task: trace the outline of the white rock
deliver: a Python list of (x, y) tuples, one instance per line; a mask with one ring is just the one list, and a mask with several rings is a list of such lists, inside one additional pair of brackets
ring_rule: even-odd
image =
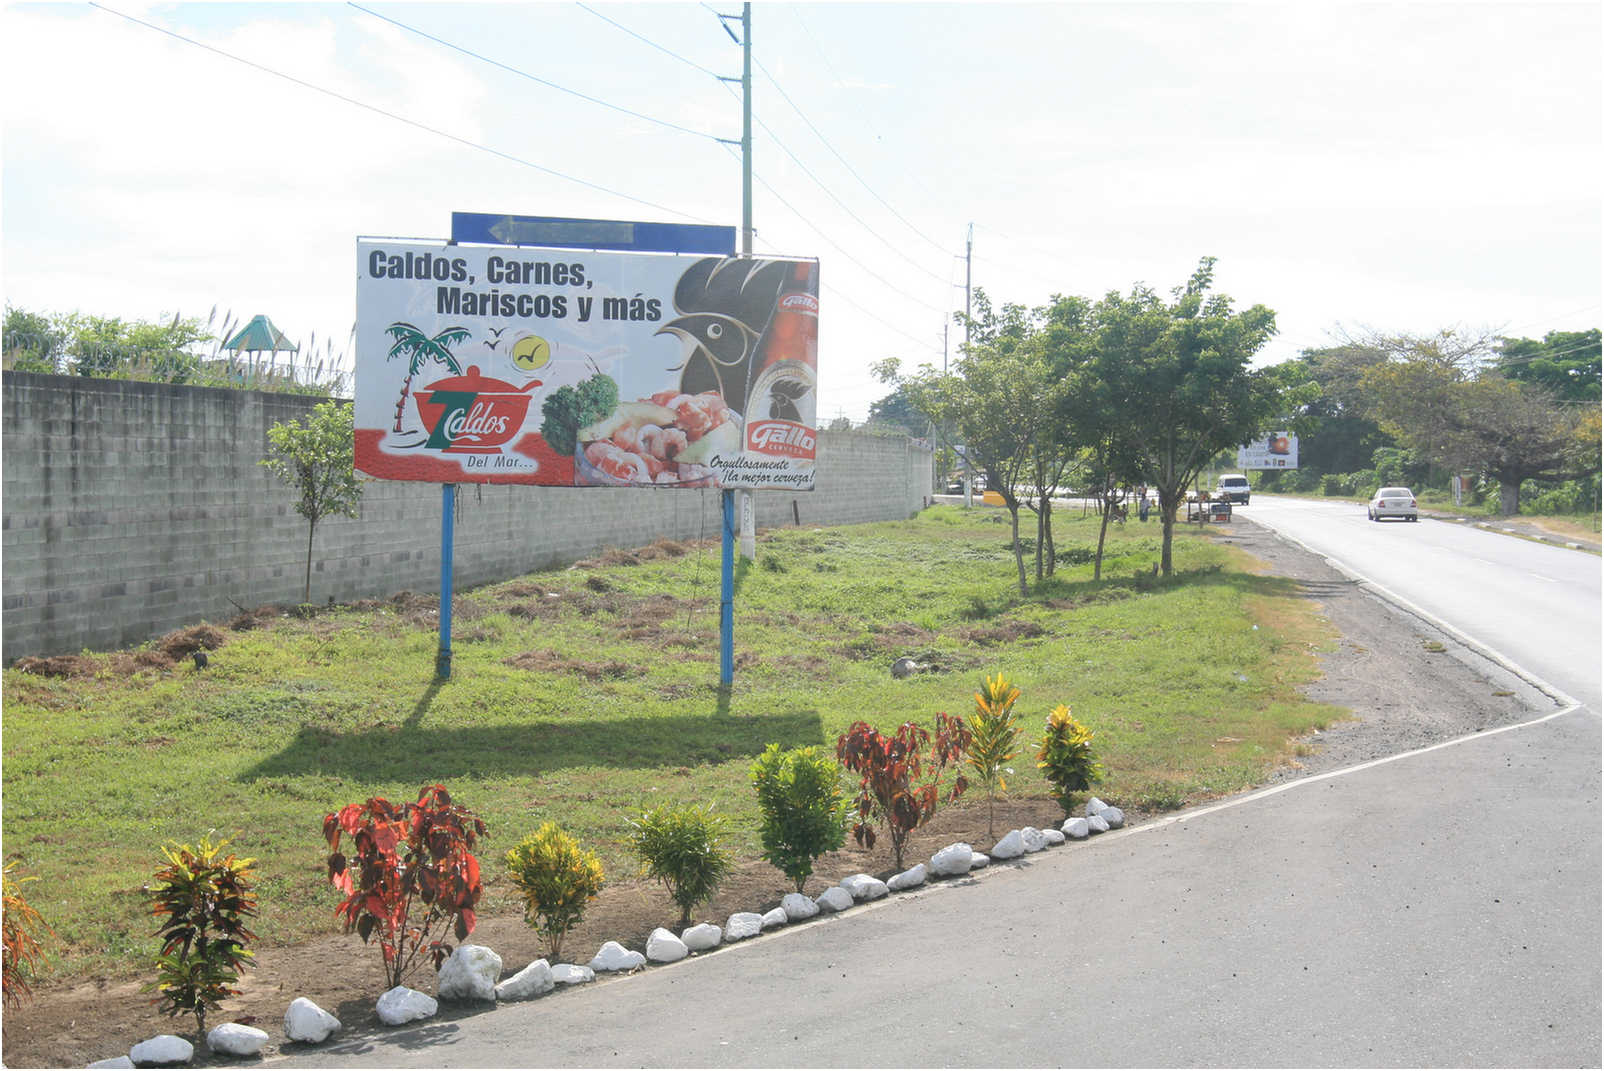
[(820, 909), (817, 903), (803, 894), (797, 893), (789, 893), (783, 897), (780, 905), (789, 921), (797, 921), (808, 918), (818, 914)]
[(1100, 813), (1091, 816), (1086, 820), (1090, 833), (1095, 834), (1108, 831), (1110, 828), (1108, 821)]
[(1069, 838), (1078, 840), (1088, 837), (1090, 830), (1087, 818), (1076, 817), (1065, 820), (1060, 830)]
[(733, 942), (757, 935), (763, 928), (763, 916), (754, 912), (738, 912), (730, 916), (726, 923), (723, 936), (724, 940)]
[(970, 865), (972, 869), (979, 869), (988, 866), (992, 860), (987, 854), (976, 852), (972, 852)]
[(927, 866), (921, 863), (908, 870), (893, 876), (886, 883), (889, 891), (899, 891), (923, 885), (927, 878)]
[(766, 930), (787, 925), (790, 920), (788, 915), (783, 907), (775, 907), (761, 916), (761, 929)]
[(126, 1054), (118, 1057), (97, 1061), (86, 1066), (90, 1069), (133, 1069), (135, 1065)]
[(135, 1066), (151, 1064), (176, 1064), (189, 1062), (193, 1055), (193, 1044), (174, 1035), (161, 1034), (136, 1044), (128, 1052), (128, 1057)]
[(1044, 850), (1047, 845), (1047, 840), (1042, 831), (1035, 828), (1027, 826), (1020, 831), (1024, 850), (1027, 853), (1034, 853)]
[(855, 901), (874, 900), (888, 895), (889, 889), (888, 884), (868, 874), (859, 873), (842, 879), (839, 885), (850, 893)]
[(843, 911), (852, 906), (854, 902), (852, 894), (846, 889), (838, 885), (825, 890), (815, 901), (818, 910), (829, 912), (838, 912)]
[(930, 861), (930, 871), (938, 876), (952, 876), (964, 874), (970, 870), (973, 853), (972, 847), (966, 843), (959, 842), (941, 849), (933, 855)]
[(1110, 829), (1115, 829), (1120, 828), (1124, 825), (1125, 817), (1122, 810), (1116, 807), (1111, 806), (1100, 813), (1100, 817), (1106, 821)]
[(1025, 851), (1022, 832), (1016, 829), (1009, 832), (993, 846), (990, 852), (991, 857), (997, 859), (1011, 859), (1024, 855)]
[(433, 1016), (438, 1010), (438, 1002), (428, 995), (404, 986), (397, 986), (381, 995), (376, 1004), (376, 1010), (379, 1018), (385, 1025), (397, 1026)]
[(1056, 846), (1065, 843), (1066, 838), (1064, 833), (1058, 829), (1050, 828), (1040, 831), (1045, 841), (1047, 846)]
[(239, 1023), (225, 1023), (211, 1029), (206, 1035), (207, 1047), (214, 1053), (221, 1053), (234, 1056), (256, 1056), (269, 1040), (269, 1036), (265, 1031)]
[(1100, 813), (1108, 807), (1108, 804), (1096, 797), (1092, 797), (1086, 802), (1085, 815), (1088, 818)]
[(513, 1001), (526, 1000), (553, 990), (556, 984), (553, 970), (547, 960), (542, 958), (531, 963), (516, 974), (495, 986), (494, 993), (496, 1001)]
[(611, 971), (611, 972), (632, 970), (645, 964), (647, 958), (639, 952), (628, 950), (615, 941), (607, 941), (588, 965), (595, 972)]
[(689, 951), (685, 943), (669, 930), (658, 926), (649, 936), (646, 949), (646, 957), (650, 962), (669, 963), (685, 958)]
[(566, 985), (577, 985), (592, 982), (596, 976), (594, 970), (589, 966), (562, 963), (552, 967), (552, 978), (555, 983)]
[(707, 923), (685, 929), (680, 935), (680, 939), (688, 950), (694, 952), (704, 951), (718, 946), (723, 938), (723, 932), (720, 927)]
[(476, 945), (461, 945), (456, 948), (441, 966), (437, 976), (436, 992), (439, 999), (453, 1001), (494, 1001), (496, 997), (496, 985), (502, 971), (503, 959), (488, 947)]
[(291, 1041), (314, 1043), (320, 1043), (340, 1029), (340, 1021), (305, 997), (294, 999), (285, 1013), (283, 1026), (286, 1038)]

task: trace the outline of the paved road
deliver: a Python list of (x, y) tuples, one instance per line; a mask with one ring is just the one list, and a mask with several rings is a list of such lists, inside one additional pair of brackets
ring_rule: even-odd
[(1596, 712), (1601, 709), (1600, 651), (1601, 561), (1597, 555), (1533, 542), (1458, 523), (1425, 519), (1417, 523), (1367, 521), (1364, 505), (1326, 500), (1258, 496), (1236, 516), (1259, 522), (1368, 577), (1572, 695)]
[[(1555, 1066), (1600, 1065), (1600, 731), (1597, 713), (1597, 559), (1579, 555), (1592, 569), (1591, 666), (1552, 681), (1593, 704), (1542, 721), (1248, 796), (1033, 857), (1029, 861), (676, 964), (525, 1004), (329, 1046), (276, 1061), (317, 1066), (1042, 1066)], [(1381, 559), (1435, 557), (1421, 542), (1438, 535), (1426, 521), (1343, 538), (1375, 540)], [(1501, 616), (1542, 582), (1499, 582)], [(1264, 520), (1295, 525), (1299, 507), (1263, 510)], [(1496, 552), (1473, 542), (1463, 554), (1496, 562)], [(1456, 625), (1485, 631), (1488, 614)]]

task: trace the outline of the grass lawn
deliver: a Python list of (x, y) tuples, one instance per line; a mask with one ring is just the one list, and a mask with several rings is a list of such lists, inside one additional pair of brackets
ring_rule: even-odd
[[(309, 619), (277, 616), (250, 630), (229, 630), (207, 669), (126, 670), (127, 657), (92, 656), (99, 674), (73, 679), (4, 671), (4, 858), (39, 880), (24, 891), (56, 932), (53, 967), (73, 975), (146, 966), (154, 946), (142, 888), (160, 862), (158, 845), (216, 830), (259, 861), (262, 943), (291, 942), (335, 930), (320, 830), (324, 813), (374, 795), (411, 800), (423, 784), (441, 782), (487, 821), (485, 911), (515, 911), (500, 854), (547, 819), (556, 821), (602, 855), (608, 874), (634, 873), (638, 863), (625, 847), (626, 816), (661, 801), (710, 802), (730, 818), (734, 846), (745, 858), (760, 854), (748, 764), (767, 745), (829, 744), (858, 718), (888, 729), (910, 718), (928, 725), (938, 710), (967, 715), (982, 675), (1003, 671), (1024, 690), (1017, 707), (1033, 748), (1015, 761), (1012, 795), (1048, 795), (1030, 757), (1048, 710), (1063, 701), (1090, 727), (1107, 774), (1099, 795), (1143, 813), (1249, 787), (1292, 753), (1294, 737), (1343, 715), (1297, 695), (1330, 633), (1288, 581), (1255, 573), (1251, 561), (1198, 532), (1176, 531), (1176, 577), (1152, 578), (1161, 529), (1134, 523), (1112, 530), (1101, 582), (1091, 579), (1097, 520), (1058, 519), (1058, 575), (1019, 599), (1003, 511), (938, 506), (907, 522), (763, 532), (756, 565), (742, 563), (736, 594), (736, 683), (728, 695), (717, 689), (718, 547), (664, 544), (474, 590), (456, 599), (453, 677), (433, 680), (436, 615), (419, 599), (331, 609)], [(894, 681), (888, 667), (901, 654), (933, 663), (939, 671)]]

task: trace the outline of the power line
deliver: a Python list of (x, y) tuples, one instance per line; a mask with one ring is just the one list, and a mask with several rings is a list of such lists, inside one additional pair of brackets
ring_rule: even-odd
[[(934, 350), (935, 348), (931, 343), (925, 342), (885, 319), (873, 311), (854, 300), (843, 291), (828, 283), (821, 277), (821, 288), (834, 297), (844, 302), (883, 326), (919, 345)], [(760, 238), (762, 244), (769, 246), (769, 252), (779, 255), (772, 244)]]
[(642, 113), (601, 99), (550, 81), (510, 66), (417, 28), (348, 0), (348, 6), (430, 41), (544, 86), (611, 110), (673, 130), (714, 141), (723, 140), (714, 135)]
[(849, 207), (832, 191), (787, 147), (767, 124), (758, 118), (757, 123), (771, 138), (776, 145), (828, 196), (861, 227), (893, 252), (915, 268), (939, 282), (941, 277), (908, 256), (875, 230)]
[[(825, 145), (871, 195), (881, 202), (893, 215), (919, 237), (942, 252), (948, 252), (948, 247), (928, 236), (899, 213), (875, 191), (824, 137), (812, 122), (788, 96), (765, 67), (762, 72), (770, 78), (781, 95)], [(829, 58), (798, 13), (793, 5), (789, 10), (792, 16), (813, 44), (838, 82), (844, 81), (830, 63)]]
[(838, 244), (822, 232), (765, 180), (754, 172), (754, 178), (773, 196), (816, 234), (839, 252), (843, 257), (886, 287), (910, 301), (934, 312), (941, 313), (945, 311), (921, 299), (892, 283), (849, 254)]
[(652, 40), (581, 2), (577, 2), (577, 6), (627, 34), (687, 65), (716, 79), (723, 80), (724, 77), (706, 67), (679, 54)]
[(415, 128), (572, 183), (634, 203), (703, 223), (716, 222), (689, 213), (624, 193), (547, 167), (400, 115), (263, 65), (131, 15), (110, 8), (94, 0), (90, 0), (90, 6), (167, 36), (270, 75)]

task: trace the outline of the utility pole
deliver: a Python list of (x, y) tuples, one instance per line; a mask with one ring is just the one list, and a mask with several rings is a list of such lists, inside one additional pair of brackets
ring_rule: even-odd
[(965, 350), (967, 354), (970, 343), (970, 333), (969, 320), (971, 313), (972, 250), (973, 242), (973, 224), (969, 223), (967, 232), (966, 245), (965, 313), (966, 317), (965, 330)]
[[(966, 238), (965, 269), (965, 356), (969, 354), (970, 344), (971, 292), (972, 272), (973, 222), (968, 225)], [(966, 449), (963, 456), (964, 479), (964, 495), (966, 508), (973, 506), (972, 471)]]
[[(750, 491), (740, 492), (738, 511), (736, 492), (726, 489), (721, 492), (722, 568), (720, 631), (720, 684), (724, 689), (733, 686), (733, 650), (734, 546), (738, 525), (741, 554), (749, 560), (755, 560), (755, 511)], [(742, 232), (741, 255), (749, 259), (753, 252), (751, 77), (751, 4), (745, 2), (740, 16), (741, 34), (738, 40), (728, 24), (738, 16), (718, 14), (721, 26), (743, 49), (742, 88), (743, 116), (741, 145), (742, 155)], [(736, 403), (745, 406), (747, 399), (738, 399)], [(751, 413), (742, 413), (749, 420)]]
[[(741, 77), (743, 121), (741, 144), (742, 166), (742, 217), (741, 256), (749, 258), (753, 255), (752, 138), (752, 98), (751, 3), (745, 2), (740, 16), (720, 14), (721, 26), (743, 49), (743, 72)], [(738, 504), (740, 553), (748, 560), (755, 561), (755, 507), (751, 490), (738, 492)], [(738, 39), (728, 24), (738, 18), (741, 25), (741, 33)], [(743, 417), (750, 418), (750, 413), (744, 413)], [(745, 404), (746, 398), (736, 404)]]

